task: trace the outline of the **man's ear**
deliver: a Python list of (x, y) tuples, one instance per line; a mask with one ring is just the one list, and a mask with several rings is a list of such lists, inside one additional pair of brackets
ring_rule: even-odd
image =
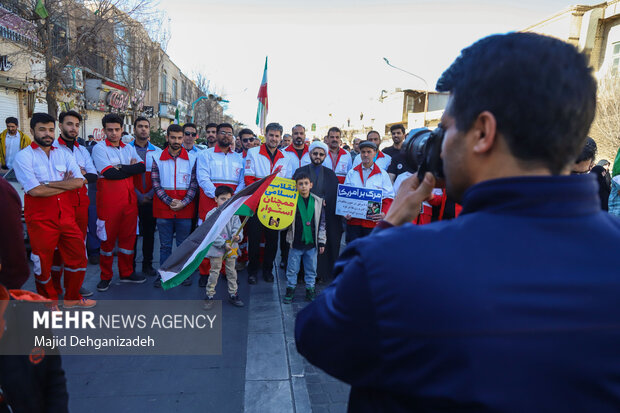
[(473, 148), (475, 153), (482, 154), (490, 151), (494, 146), (497, 134), (496, 124), (496, 120), (493, 114), (488, 111), (483, 111), (478, 116), (470, 130), (474, 132), (476, 141)]

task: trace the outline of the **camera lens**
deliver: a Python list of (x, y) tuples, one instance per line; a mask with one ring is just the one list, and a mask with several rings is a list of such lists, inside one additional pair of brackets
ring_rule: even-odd
[(431, 172), (436, 178), (443, 178), (443, 164), (440, 157), (441, 151), (441, 147), (444, 135), (443, 129), (437, 128), (432, 131), (427, 128), (418, 128), (410, 131), (407, 135), (404, 146), (405, 163), (412, 170), (416, 171), (420, 180), (423, 179), (425, 172)]

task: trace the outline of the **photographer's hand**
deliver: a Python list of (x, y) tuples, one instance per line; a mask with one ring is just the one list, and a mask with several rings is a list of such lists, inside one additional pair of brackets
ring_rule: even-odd
[(394, 199), (384, 220), (389, 223), (395, 226), (399, 226), (416, 219), (419, 214), (422, 202), (432, 197), (432, 190), (435, 184), (435, 179), (433, 175), (427, 172), (422, 183), (420, 184), (415, 174), (404, 181)]

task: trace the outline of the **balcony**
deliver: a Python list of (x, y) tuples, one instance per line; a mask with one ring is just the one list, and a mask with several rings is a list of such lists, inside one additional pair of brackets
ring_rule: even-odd
[(171, 97), (169, 93), (161, 92), (159, 94), (159, 102), (162, 103), (167, 103), (165, 104), (171, 103)]

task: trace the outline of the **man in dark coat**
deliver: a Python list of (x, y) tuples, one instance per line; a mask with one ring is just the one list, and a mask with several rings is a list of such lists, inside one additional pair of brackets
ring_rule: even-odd
[(596, 84), (586, 57), (570, 44), (537, 33), (518, 33), (490, 36), (465, 49), (439, 79), (436, 90), (451, 92), (441, 123), (444, 134), (441, 151), (447, 194), (464, 207), (458, 219), (417, 226), (411, 224), (424, 200), (430, 199), (436, 178), (428, 171), (421, 184), (416, 174), (404, 181), (388, 212), (372, 234), (349, 244), (335, 265), (336, 280), (297, 315), (295, 335), (298, 351), (316, 366), (351, 385), (349, 412), (543, 412), (556, 411), (617, 412), (620, 405), (620, 304), (620, 279), (615, 258), (620, 240), (620, 220), (601, 210), (596, 181), (592, 174), (570, 175), (571, 167), (583, 145), (594, 116), (596, 104)]
[(311, 164), (298, 168), (297, 171), (302, 171), (310, 176), (313, 185), (311, 192), (316, 195), (325, 200), (325, 213), (327, 233), (327, 242), (324, 254), (318, 255), (317, 274), (319, 279), (323, 282), (329, 282), (332, 278), (332, 273), (335, 261), (339, 256), (341, 241), (343, 230), (343, 218), (335, 214), (338, 184), (339, 184), (336, 174), (330, 169), (322, 165), (328, 152), (327, 145), (319, 141), (313, 141), (309, 148), (309, 152), (311, 160)]

